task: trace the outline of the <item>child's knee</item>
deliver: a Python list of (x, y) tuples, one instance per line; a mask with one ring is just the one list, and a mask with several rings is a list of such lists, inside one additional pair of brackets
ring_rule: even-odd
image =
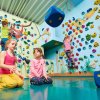
[(2, 75), (1, 78), (1, 82), (3, 87), (6, 88), (13, 88), (17, 86), (16, 80), (15, 82), (9, 75)]
[(17, 86), (17, 82), (15, 81), (13, 81), (9, 83), (6, 83), (6, 87), (9, 88), (15, 88)]
[(23, 86), (24, 82), (25, 81), (21, 80), (17, 83), (18, 88), (19, 87)]
[(3, 87), (0, 83), (0, 89), (4, 88)]
[(49, 84), (52, 84), (53, 80), (49, 77), (47, 80), (48, 85)]
[(44, 83), (42, 78), (34, 77), (30, 79), (30, 81), (31, 85), (42, 85)]
[(11, 75), (11, 76), (14, 81), (16, 81), (17, 85), (17, 87), (19, 87), (23, 86), (24, 82), (18, 75), (14, 74)]

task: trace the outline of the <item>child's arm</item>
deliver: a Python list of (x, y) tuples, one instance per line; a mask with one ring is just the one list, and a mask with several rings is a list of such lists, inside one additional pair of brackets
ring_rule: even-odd
[(5, 52), (1, 52), (0, 55), (0, 68), (6, 68), (10, 70), (13, 70), (11, 69), (15, 70), (16, 68), (16, 66), (8, 65), (4, 64), (4, 61), (6, 52), (4, 51)]
[(34, 62), (32, 61), (31, 61), (30, 65), (31, 63), (30, 70), (35, 76), (40, 77), (38, 73), (35, 71), (34, 66)]
[(63, 40), (64, 52), (66, 52), (66, 48), (65, 50), (66, 47), (65, 44), (65, 40)]
[(16, 74), (22, 79), (24, 79), (24, 76), (18, 71), (17, 66), (17, 59), (16, 57), (15, 67), (16, 65), (16, 70), (12, 70), (10, 71)]
[(31, 25), (33, 23), (31, 22), (27, 25), (23, 25), (23, 24), (19, 26), (26, 27), (27, 27)]
[(11, 27), (9, 28), (9, 32), (12, 36), (13, 32), (14, 34), (13, 30), (13, 26), (11, 24)]
[(70, 41), (72, 41), (72, 40), (74, 36), (74, 35), (73, 33), (70, 37)]
[(22, 79), (24, 79), (24, 77), (16, 68), (15, 74), (16, 74)]

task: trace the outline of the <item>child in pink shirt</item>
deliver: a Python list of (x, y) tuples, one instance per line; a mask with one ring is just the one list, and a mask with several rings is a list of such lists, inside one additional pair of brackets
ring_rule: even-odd
[(71, 47), (71, 43), (73, 35), (72, 36), (72, 37), (68, 35), (64, 38), (63, 43), (64, 41), (64, 47), (66, 55), (68, 59), (68, 68), (72, 68), (75, 67), (75, 64), (71, 56), (72, 54)]
[(65, 52), (68, 58), (71, 56), (71, 37), (67, 35), (64, 39), (63, 43), (64, 41), (64, 46)]
[(45, 66), (46, 68), (45, 61), (43, 58), (43, 54), (41, 48), (35, 48), (33, 53), (35, 57), (35, 59), (31, 60), (30, 72), (29, 77), (30, 77), (30, 81), (31, 85), (35, 85), (48, 84), (52, 84), (52, 79), (51, 78), (47, 76)]

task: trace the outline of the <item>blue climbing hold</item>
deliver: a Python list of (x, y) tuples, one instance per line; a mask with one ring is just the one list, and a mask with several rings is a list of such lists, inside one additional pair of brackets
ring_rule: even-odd
[(81, 38), (81, 41), (84, 41), (84, 38)]
[(91, 38), (90, 43), (93, 43), (94, 41), (94, 39), (92, 39)]
[(93, 46), (89, 45), (89, 49), (93, 48), (91, 47)]
[(72, 33), (72, 31), (70, 31), (69, 30), (68, 35), (71, 35)]
[(81, 48), (76, 49), (78, 50), (79, 53), (81, 50)]
[(87, 11), (88, 14), (92, 9), (93, 8), (89, 8)]

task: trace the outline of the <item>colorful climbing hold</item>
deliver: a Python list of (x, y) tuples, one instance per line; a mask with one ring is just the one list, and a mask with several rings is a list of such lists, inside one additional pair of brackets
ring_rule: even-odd
[(95, 53), (96, 51), (96, 49), (93, 49), (92, 52)]
[(78, 48), (77, 51), (80, 52), (81, 50), (81, 48)]
[(91, 38), (91, 35), (89, 34), (86, 35), (86, 39), (88, 42)]
[(99, 43), (98, 42), (94, 42), (94, 47), (98, 47), (99, 45)]
[(89, 49), (93, 48), (91, 47), (93, 46), (89, 45)]
[(80, 46), (82, 46), (82, 43), (79, 43)]
[(84, 56), (84, 59), (87, 59), (87, 56)]
[(92, 39), (91, 38), (90, 43), (93, 43), (94, 41), (94, 39)]
[(91, 54), (90, 53), (90, 58), (94, 58), (95, 57)]
[(98, 35), (95, 33), (94, 33), (90, 36), (93, 38), (94, 38)]
[(78, 52), (77, 54), (76, 52), (76, 56), (79, 56)]
[(83, 47), (83, 50), (86, 50), (86, 47)]

